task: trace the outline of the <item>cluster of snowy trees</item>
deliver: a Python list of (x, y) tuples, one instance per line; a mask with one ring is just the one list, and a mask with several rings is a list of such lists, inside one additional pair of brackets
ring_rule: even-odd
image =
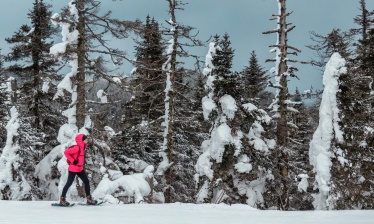
[[(374, 12), (366, 9), (365, 0), (359, 0), (361, 14), (353, 19), (359, 28), (343, 32), (336, 29), (325, 35), (311, 33), (315, 44), (310, 46), (320, 57), (312, 62), (302, 62), (293, 58), (301, 51), (288, 43), (287, 35), (296, 27), (287, 21), (290, 14), (286, 9), (286, 0), (277, 0), (279, 11), (273, 15), (277, 28), (263, 33), (276, 35), (275, 44), (271, 46), (275, 57), (266, 61), (275, 64), (270, 72), (272, 79), (260, 64), (254, 51), (249, 56), (248, 64), (240, 71), (233, 71), (232, 66), (235, 51), (231, 46), (229, 34), (215, 35), (207, 46), (196, 38), (195, 29), (178, 21), (178, 10), (183, 9), (184, 2), (176, 0), (167, 0), (170, 19), (164, 25), (148, 15), (144, 22), (113, 19), (110, 12), (101, 13), (99, 0), (73, 0), (59, 13), (52, 14), (50, 5), (41, 0), (35, 0), (29, 15), (31, 25), (23, 25), (10, 37), (6, 39), (10, 46), (10, 52), (0, 57), (0, 137), (0, 200), (57, 200), (67, 178), (67, 164), (62, 152), (74, 143), (75, 136), (80, 132), (91, 136), (85, 166), (96, 197), (118, 203), (171, 203), (175, 202), (198, 203), (243, 203), (257, 208), (288, 210), (374, 208), (374, 125), (372, 116), (374, 89)], [(309, 63), (322, 67), (324, 88), (323, 93), (301, 92), (290, 93), (287, 86), (289, 79), (298, 78), (296, 63)], [(130, 49), (114, 49), (108, 40), (130, 38), (135, 37), (135, 60), (124, 53)], [(69, 197), (76, 200), (84, 195), (84, 188), (78, 179), (75, 187), (70, 188)], [(191, 47), (204, 47), (208, 50), (204, 61), (188, 52)], [(130, 75), (119, 74), (118, 69), (126, 61), (135, 66)], [(317, 95), (315, 105), (307, 107), (303, 102), (303, 98)], [(184, 58), (197, 59), (194, 68), (187, 68)], [(61, 42), (53, 43), (57, 37), (62, 38)]]

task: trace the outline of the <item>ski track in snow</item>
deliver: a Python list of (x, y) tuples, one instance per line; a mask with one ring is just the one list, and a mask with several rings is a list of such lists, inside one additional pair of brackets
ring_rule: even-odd
[(185, 224), (189, 223), (198, 224), (267, 224), (307, 224), (311, 223), (326, 224), (370, 224), (374, 223), (374, 210), (326, 211), (292, 211), (286, 212), (270, 210), (258, 210), (246, 205), (202, 204), (183, 204), (179, 203), (169, 204), (131, 204), (121, 205), (105, 204), (101, 206), (84, 206), (76, 205), (72, 207), (51, 207), (52, 202), (42, 201), (25, 202), (19, 201), (0, 201), (0, 223), (15, 224), (40, 224), (79, 223), (83, 224), (88, 223), (92, 224), (96, 223), (100, 224), (107, 223), (113, 224), (117, 223), (136, 224)]

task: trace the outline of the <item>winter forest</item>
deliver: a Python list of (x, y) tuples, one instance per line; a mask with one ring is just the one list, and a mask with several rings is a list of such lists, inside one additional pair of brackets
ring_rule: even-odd
[[(230, 33), (216, 34), (213, 29), (209, 41), (199, 39), (198, 30), (178, 19), (178, 12), (188, 9), (184, 0), (164, 0), (167, 4), (164, 18), (154, 18), (151, 11), (148, 16), (134, 21), (113, 17), (110, 11), (102, 11), (100, 0), (66, 0), (66, 7), (57, 12), (44, 0), (34, 0), (24, 24), (14, 24), (13, 35), (5, 38), (11, 52), (0, 52), (0, 199), (20, 201), (57, 201), (67, 178), (67, 160), (62, 152), (75, 143), (75, 136), (80, 132), (89, 136), (89, 147), (86, 151), (85, 169), (88, 174), (94, 198), (115, 203), (180, 203), (243, 204), (263, 210), (319, 210), (374, 209), (374, 121), (373, 116), (374, 96), (374, 9), (367, 8), (365, 0), (357, 0), (358, 15), (352, 19), (357, 26), (348, 30), (333, 29), (328, 33), (312, 33), (306, 45), (316, 53), (312, 61), (298, 60), (299, 49), (288, 39), (297, 25), (286, 5), (287, 0), (273, 0), (278, 10), (268, 17), (273, 21), (273, 27), (264, 27), (263, 34), (272, 36), (274, 41), (268, 44), (272, 57), (265, 61), (259, 61), (256, 50), (248, 49), (248, 63), (239, 70), (232, 69), (236, 50), (231, 46)], [(297, 68), (302, 65), (317, 66), (323, 77), (323, 90), (289, 91), (289, 80), (303, 78)], [(83, 183), (78, 178), (68, 192), (68, 198), (74, 200), (85, 196)], [(134, 40), (134, 49), (123, 49), (112, 46), (115, 40)], [(125, 74), (119, 69), (126, 63), (132, 66), (131, 74)], [(204, 49), (205, 54), (201, 56), (190, 52), (195, 48)], [(266, 71), (264, 63), (272, 65), (272, 69)], [(306, 104), (304, 100), (313, 100), (312, 104)], [(135, 50), (135, 58), (128, 56)]]

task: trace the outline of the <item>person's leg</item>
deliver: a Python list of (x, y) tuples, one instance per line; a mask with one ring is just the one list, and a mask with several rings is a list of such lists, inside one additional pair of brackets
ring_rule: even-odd
[(83, 182), (85, 186), (86, 197), (87, 199), (87, 204), (93, 205), (97, 204), (97, 200), (94, 200), (91, 195), (90, 193), (90, 189), (89, 182), (87, 175), (84, 170), (83, 171), (77, 174)]
[(70, 203), (66, 201), (66, 197), (65, 199), (68, 190), (74, 181), (74, 180), (76, 173), (72, 172), (69, 171), (68, 175), (68, 179), (63, 189), (60, 199), (60, 205), (65, 206), (71, 205), (70, 204)]
[(89, 180), (87, 176), (87, 175), (84, 170), (82, 171), (78, 173), (77, 172), (78, 177), (82, 180), (85, 186), (86, 197), (87, 196), (91, 195), (90, 194), (90, 189)]
[(68, 175), (68, 179), (64, 187), (62, 192), (61, 197), (64, 197), (65, 199), (68, 190), (74, 181), (74, 179), (77, 173), (73, 172), (71, 172), (69, 171)]

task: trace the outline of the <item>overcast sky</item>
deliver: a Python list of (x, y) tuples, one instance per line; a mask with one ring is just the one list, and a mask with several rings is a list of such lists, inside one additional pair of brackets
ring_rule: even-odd
[[(234, 70), (239, 71), (247, 65), (251, 50), (255, 50), (261, 65), (268, 71), (275, 63), (265, 63), (266, 58), (274, 58), (274, 53), (269, 53), (269, 46), (276, 43), (276, 34), (265, 35), (261, 33), (276, 28), (276, 22), (269, 20), (272, 14), (277, 13), (278, 9), (277, 0), (186, 0), (185, 10), (177, 13), (177, 20), (182, 23), (196, 28), (199, 32), (198, 38), (203, 41), (208, 40), (211, 35), (217, 34), (222, 35), (226, 32), (230, 35), (233, 49), (235, 49)], [(286, 20), (297, 27), (288, 34), (289, 44), (303, 51), (296, 57), (291, 55), (290, 58), (309, 62), (315, 53), (304, 46), (314, 43), (310, 39), (310, 30), (320, 34), (326, 34), (334, 28), (339, 28), (344, 31), (357, 26), (353, 23), (353, 18), (359, 14), (359, 0), (287, 0), (287, 11), (294, 13)], [(124, 0), (120, 1), (102, 0), (102, 12), (111, 9), (115, 18), (130, 20), (138, 18), (144, 21), (145, 17), (149, 14), (162, 23), (170, 18), (167, 12), (168, 6), (166, 0)], [(29, 24), (27, 13), (32, 7), (33, 0), (0, 0), (2, 6), (0, 14), (0, 47), (3, 53), (7, 53), (9, 48), (4, 39), (11, 36), (22, 24)], [(316, 68), (309, 65), (296, 65), (299, 69), (298, 75), (300, 80), (291, 80), (290, 85), (290, 91), (294, 91), (296, 86), (302, 91), (309, 89), (312, 84), (315, 89), (322, 89), (322, 79), (321, 72)], [(70, 0), (44, 0), (45, 2), (53, 5), (53, 12), (60, 12), (61, 8), (67, 5)], [(131, 57), (134, 51), (133, 46), (124, 44), (121, 46), (117, 46), (128, 52)], [(202, 47), (195, 51), (204, 58), (209, 47)], [(374, 10), (374, 0), (367, 0), (367, 9)], [(132, 68), (126, 66), (122, 72), (129, 73)]]

